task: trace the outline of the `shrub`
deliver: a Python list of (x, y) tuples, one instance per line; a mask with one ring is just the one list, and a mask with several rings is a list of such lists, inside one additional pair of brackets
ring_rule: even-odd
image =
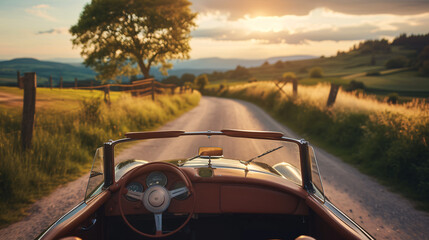
[(287, 80), (296, 79), (296, 77), (295, 73), (291, 72), (285, 72), (282, 76), (283, 78)]
[(359, 89), (365, 90), (365, 86), (363, 82), (353, 80), (345, 87), (345, 91), (349, 92), (352, 91)]
[(387, 102), (391, 104), (397, 104), (399, 97), (398, 93), (390, 93), (388, 96)]
[(89, 98), (91, 99), (86, 99), (82, 100), (81, 105), (80, 115), (82, 120), (86, 122), (92, 123), (96, 123), (100, 120), (101, 112), (101, 104), (102, 102), (100, 98)]
[(203, 91), (206, 85), (209, 84), (208, 78), (206, 74), (201, 74), (203, 75), (199, 75), (196, 79), (195, 77), (195, 81), (194, 83), (197, 88), (201, 91)]
[(401, 68), (407, 66), (408, 62), (408, 59), (406, 57), (400, 56), (401, 57), (396, 57), (391, 59), (386, 62), (386, 68), (388, 69)]
[(429, 76), (429, 60), (425, 61), (424, 61), (419, 69), (419, 73), (424, 76)]
[(312, 67), (314, 68), (310, 69), (310, 77), (313, 78), (322, 78), (323, 76), (323, 69), (320, 67)]

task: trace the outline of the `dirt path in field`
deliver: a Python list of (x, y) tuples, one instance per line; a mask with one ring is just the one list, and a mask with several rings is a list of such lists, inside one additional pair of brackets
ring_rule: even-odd
[[(335, 205), (363, 227), (377, 239), (428, 239), (429, 233), (429, 214), (415, 210), (409, 201), (398, 195), (390, 192), (370, 177), (362, 174), (352, 167), (344, 163), (339, 159), (320, 149), (316, 148), (316, 155), (319, 161), (319, 165), (323, 180), (326, 195)], [(250, 103), (238, 100), (225, 99), (209, 97), (203, 97), (197, 107), (173, 121), (163, 126), (160, 130), (184, 130), (188, 131), (205, 130), (219, 130), (229, 128), (274, 131), (280, 131), (291, 137), (300, 138), (289, 129), (278, 123), (258, 107)], [(0, 239), (33, 239), (54, 220), (69, 210), (83, 198), (87, 175), (63, 187), (59, 188), (50, 195), (37, 202), (31, 207), (30, 215), (22, 221), (0, 230)]]
[[(409, 70), (412, 68), (407, 67), (405, 68), (391, 69), (389, 70), (379, 71), (379, 74), (380, 76), (395, 73)], [(363, 73), (358, 73), (350, 75), (344, 76), (341, 78), (344, 79), (352, 80), (358, 77), (362, 77), (366, 76), (367, 72), (361, 72)]]
[(23, 97), (17, 95), (4, 92), (0, 92), (0, 104), (2, 104), (14, 106), (18, 106), (22, 105)]
[[(0, 104), (1, 106), (10, 107), (18, 107), (22, 108), (23, 102), (23, 96), (5, 92), (0, 91)], [(46, 105), (46, 103), (50, 100), (44, 99), (36, 98), (36, 108), (39, 108)]]

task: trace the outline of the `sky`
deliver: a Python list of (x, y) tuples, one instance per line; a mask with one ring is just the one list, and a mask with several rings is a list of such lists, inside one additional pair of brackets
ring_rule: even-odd
[[(429, 32), (429, 0), (309, 0), (305, 1), (287, 0), (192, 0), (192, 11), (199, 12), (196, 21), (198, 26), (191, 32), (191, 59), (211, 57), (259, 59), (278, 56), (303, 55), (329, 56), (335, 55), (338, 50), (344, 51), (362, 40), (385, 38), (390, 40), (402, 33), (413, 34), (424, 34)], [(79, 49), (73, 47), (68, 29), (77, 22), (82, 9), (90, 0), (0, 0), (0, 59), (8, 59), (20, 57), (31, 57), (41, 59), (80, 58)]]

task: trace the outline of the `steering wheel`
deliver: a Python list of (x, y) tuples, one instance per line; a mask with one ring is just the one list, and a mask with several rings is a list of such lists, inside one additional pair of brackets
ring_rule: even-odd
[[(194, 212), (195, 208), (195, 202), (196, 198), (193, 194), (193, 186), (188, 176), (178, 167), (172, 164), (164, 162), (151, 162), (135, 169), (127, 177), (125, 182), (121, 186), (119, 193), (119, 207), (121, 215), (124, 221), (132, 230), (141, 235), (147, 237), (156, 238), (169, 236), (177, 232), (181, 229), (188, 223)], [(150, 172), (151, 171), (168, 171), (177, 174), (185, 184), (185, 186), (174, 190), (167, 190), (164, 186), (156, 185), (150, 186), (144, 193), (129, 191), (126, 187), (129, 181), (138, 176), (146, 172)], [(132, 226), (126, 218), (123, 210), (122, 201), (125, 196), (141, 201), (146, 209), (150, 212), (154, 214), (156, 230), (155, 234), (144, 233)], [(168, 233), (162, 233), (162, 214), (167, 210), (170, 205), (171, 199), (184, 193), (188, 193), (189, 197), (192, 197), (194, 202), (191, 207), (188, 207), (185, 212), (189, 214), (185, 222), (180, 226), (174, 230)]]

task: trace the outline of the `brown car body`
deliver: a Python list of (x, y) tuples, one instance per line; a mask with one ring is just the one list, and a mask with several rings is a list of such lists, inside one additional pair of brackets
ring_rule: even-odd
[[(308, 141), (286, 138), (282, 133), (272, 132), (230, 130), (194, 132), (175, 131), (127, 133), (125, 139), (104, 143), (104, 180), (99, 193), (81, 203), (55, 223), (38, 238), (41, 239), (58, 239), (73, 236), (83, 239), (112, 239), (116, 238), (127, 239), (154, 237), (201, 239), (232, 238), (261, 239), (283, 238), (287, 236), (293, 239), (302, 235), (308, 235), (316, 239), (375, 239), (339, 210), (325, 197), (318, 197), (312, 180)], [(201, 167), (190, 166), (176, 161), (147, 163), (134, 163), (133, 167), (123, 167), (120, 179), (114, 181), (118, 170), (114, 165), (114, 146), (119, 143), (137, 140), (161, 138), (176, 138), (189, 135), (221, 135), (234, 138), (246, 138), (284, 141), (296, 143), (299, 147), (301, 170), (301, 186), (270, 173), (269, 167), (261, 165), (259, 171), (249, 171), (246, 164), (237, 162), (237, 168), (222, 168), (222, 159), (212, 161), (213, 165)], [(182, 179), (185, 183), (188, 196), (185, 200), (168, 199), (168, 213), (181, 219), (181, 223), (169, 232), (142, 233), (131, 225), (125, 216), (151, 216), (154, 212), (149, 210), (139, 201), (128, 201), (126, 185), (133, 181), (144, 181), (149, 173), (154, 171), (163, 171), (168, 179)], [(230, 218), (238, 224), (231, 229), (226, 222)], [(252, 224), (269, 225), (258, 232)], [(149, 202), (159, 198), (149, 198)], [(118, 225), (118, 230), (112, 229)], [(154, 190), (155, 194), (161, 193)]]

